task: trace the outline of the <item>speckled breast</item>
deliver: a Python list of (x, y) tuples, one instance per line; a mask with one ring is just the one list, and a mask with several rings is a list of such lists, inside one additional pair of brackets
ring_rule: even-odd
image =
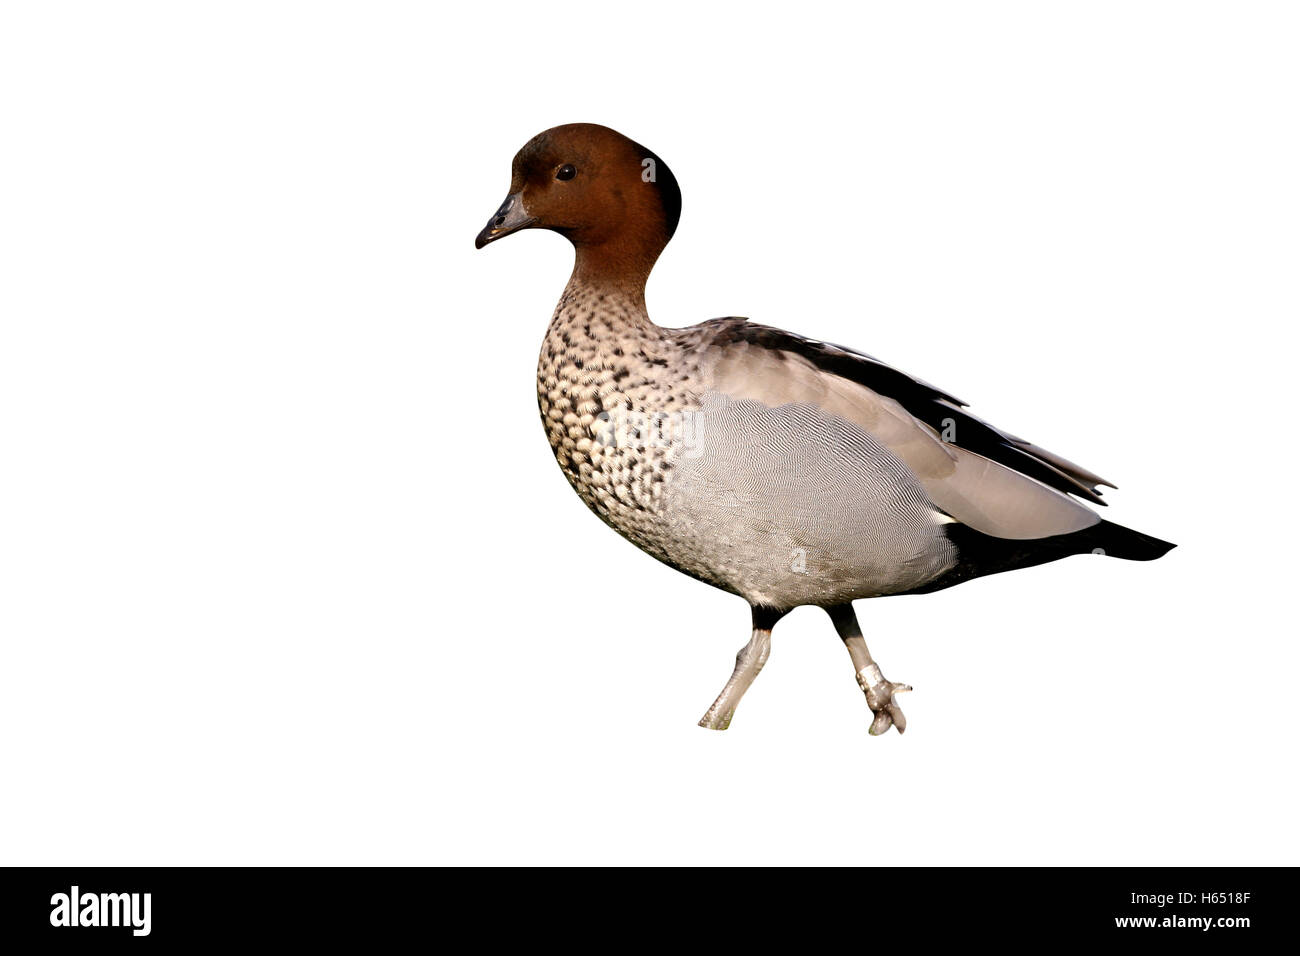
[(648, 553), (678, 569), (722, 587), (690, 540), (685, 540), (663, 512), (680, 457), (690, 446), (698, 400), (690, 386), (690, 355), (674, 337), (675, 332), (651, 325), (639, 303), (626, 301), (614, 294), (570, 285), (559, 302), (542, 346), (538, 367), (538, 401), (542, 420), (559, 466), (583, 501), (603, 520)]

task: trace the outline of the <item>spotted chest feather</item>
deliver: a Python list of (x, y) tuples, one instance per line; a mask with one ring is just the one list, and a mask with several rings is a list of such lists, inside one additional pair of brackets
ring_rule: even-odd
[(540, 352), (537, 378), (539, 411), (557, 462), (577, 493), (596, 514), (629, 539), (662, 560), (670, 559), (663, 506), (680, 451), (682, 430), (688, 428), (699, 399), (689, 384), (698, 368), (691, 363), (692, 346), (673, 330), (656, 327), (646, 318), (643, 302), (612, 292), (571, 284), (558, 303)]

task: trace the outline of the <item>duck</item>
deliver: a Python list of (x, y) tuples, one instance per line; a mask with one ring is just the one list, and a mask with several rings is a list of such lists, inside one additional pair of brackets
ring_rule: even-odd
[(540, 417), (558, 465), (580, 499), (605, 523), (654, 558), (698, 580), (746, 599), (750, 607), (750, 638), (737, 654), (732, 674), (698, 725), (724, 731), (770, 655), (772, 629), (790, 610), (810, 604), (825, 610), (847, 651), (870, 712), (872, 736), (908, 726), (897, 696), (912, 687), (886, 678), (867, 648), (853, 600), (936, 592), (974, 579), (1088, 553), (1142, 562), (1162, 557), (1175, 545), (1105, 520), (1089, 505), (1103, 505), (1100, 488), (1116, 486), (1079, 465), (983, 421), (955, 396), (859, 351), (730, 316), (683, 328), (660, 327), (648, 315), (645, 292), (650, 271), (678, 227), (683, 203), (677, 179), (657, 154), (609, 127), (579, 122), (549, 129), (529, 139), (513, 158), (508, 196), (474, 240), (478, 249), (527, 229), (551, 230), (573, 244), (574, 266), (545, 333), (536, 370)]

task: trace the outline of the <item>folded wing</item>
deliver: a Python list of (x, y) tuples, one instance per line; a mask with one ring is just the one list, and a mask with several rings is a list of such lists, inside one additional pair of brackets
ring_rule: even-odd
[(710, 389), (732, 398), (757, 401), (772, 408), (794, 403), (811, 403), (868, 431), (917, 476), (934, 505), (949, 516), (985, 534), (1012, 539), (1029, 539), (1074, 532), (1098, 523), (1099, 516), (1070, 495), (1103, 505), (1098, 486), (1112, 484), (1070, 461), (1002, 431), (970, 414), (959, 399), (862, 353), (735, 318), (714, 320), (700, 327), (701, 365), (707, 374)]

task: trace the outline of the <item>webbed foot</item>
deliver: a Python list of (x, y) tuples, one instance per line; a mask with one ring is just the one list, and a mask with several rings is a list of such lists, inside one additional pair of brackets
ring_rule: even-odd
[(900, 734), (906, 731), (906, 719), (895, 698), (897, 694), (913, 690), (910, 685), (886, 680), (877, 664), (871, 663), (857, 672), (857, 680), (866, 696), (868, 705), (875, 717), (868, 732), (874, 736), (883, 734), (892, 726), (896, 727)]

